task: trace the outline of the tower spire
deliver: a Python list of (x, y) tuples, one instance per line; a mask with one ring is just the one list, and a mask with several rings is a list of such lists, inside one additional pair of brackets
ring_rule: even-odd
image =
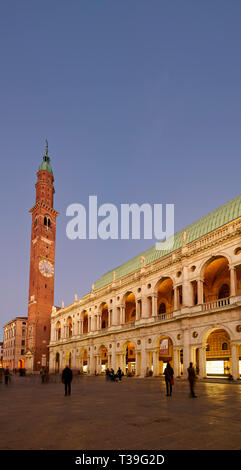
[(45, 140), (46, 144), (46, 156), (48, 156), (48, 140), (47, 139)]

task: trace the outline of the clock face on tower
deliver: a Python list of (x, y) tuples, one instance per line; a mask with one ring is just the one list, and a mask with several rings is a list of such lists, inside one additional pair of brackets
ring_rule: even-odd
[(50, 261), (46, 260), (41, 260), (39, 263), (39, 269), (42, 275), (46, 277), (52, 277), (54, 273), (54, 267)]

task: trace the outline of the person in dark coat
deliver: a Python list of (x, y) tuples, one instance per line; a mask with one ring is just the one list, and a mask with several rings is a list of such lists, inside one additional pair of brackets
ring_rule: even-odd
[(64, 383), (65, 387), (65, 396), (71, 394), (71, 384), (73, 376), (72, 371), (67, 365), (66, 366), (62, 373), (62, 382)]
[(173, 381), (174, 372), (172, 367), (171, 366), (169, 362), (168, 362), (164, 372), (165, 379), (166, 385), (166, 396), (171, 396), (172, 394), (172, 386), (174, 382)]
[(120, 382), (122, 380), (122, 376), (124, 375), (120, 367), (119, 367), (117, 371), (117, 375), (119, 379)]
[(5, 383), (7, 386), (10, 381), (10, 373), (9, 368), (6, 368), (4, 371)]
[(194, 388), (195, 383), (196, 379), (195, 369), (194, 369), (192, 361), (191, 363), (190, 361), (190, 365), (188, 369), (187, 368), (188, 374), (188, 378), (190, 386), (190, 396), (194, 398), (198, 397), (195, 395)]

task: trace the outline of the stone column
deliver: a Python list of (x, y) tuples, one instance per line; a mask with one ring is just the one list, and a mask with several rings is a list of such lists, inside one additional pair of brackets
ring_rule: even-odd
[(50, 373), (54, 373), (55, 371), (55, 354), (54, 350), (52, 351), (51, 349), (49, 356), (49, 371)]
[(149, 316), (149, 304), (148, 300), (146, 296), (142, 297), (142, 318), (148, 318)]
[(51, 342), (53, 342), (57, 340), (58, 339), (57, 337), (57, 333), (56, 324), (52, 322), (51, 323), (51, 330), (50, 328), (51, 333), (50, 338), (51, 336)]
[(112, 316), (112, 325), (115, 326), (117, 325), (117, 308), (114, 304), (113, 308), (112, 313), (113, 311)]
[(80, 354), (80, 358), (79, 363), (80, 361), (79, 366), (80, 372), (83, 372), (83, 354)]
[(143, 339), (141, 346), (141, 376), (145, 378), (147, 365), (146, 349), (144, 340)]
[(125, 322), (125, 306), (120, 306), (120, 314), (121, 324), (124, 324)]
[(136, 302), (136, 320), (139, 320), (141, 316), (140, 307), (140, 305), (141, 299), (137, 299)]
[(93, 375), (95, 372), (95, 366), (94, 357), (93, 346), (91, 346), (90, 355), (89, 353), (90, 362), (89, 367), (90, 375)]
[(152, 297), (152, 317), (156, 317), (157, 315), (157, 300), (158, 298), (157, 294), (153, 294)]
[(206, 348), (204, 346), (200, 346), (199, 349), (199, 374), (200, 378), (205, 378), (206, 376)]
[(233, 343), (231, 343), (231, 359), (232, 371), (232, 375), (234, 380), (238, 380), (240, 378), (239, 369), (239, 360), (238, 356), (237, 345)]
[(180, 308), (179, 305), (179, 299), (178, 286), (174, 286), (174, 311), (178, 310)]
[(111, 325), (111, 318), (110, 311), (108, 308), (108, 327), (112, 326)]
[(158, 376), (159, 374), (159, 349), (154, 349), (153, 352), (153, 376)]
[(193, 305), (193, 299), (191, 282), (189, 281), (188, 270), (187, 266), (184, 266), (183, 269), (183, 276), (182, 293), (183, 301), (182, 303), (184, 307), (189, 307)]
[(121, 369), (125, 374), (126, 370), (126, 365), (125, 358), (125, 354), (122, 353), (120, 356), (120, 365), (121, 363), (120, 367)]
[(173, 354), (174, 370), (174, 376), (176, 377), (180, 376), (179, 371), (179, 364), (178, 349), (175, 347), (173, 347)]
[(190, 361), (190, 348), (189, 333), (190, 335), (189, 329), (185, 329), (183, 333), (183, 373), (184, 377), (186, 377), (188, 376), (187, 369), (189, 367)]
[(230, 296), (236, 296), (237, 294), (237, 283), (236, 270), (234, 266), (230, 266), (229, 271), (230, 269)]
[(73, 353), (73, 362), (72, 367), (74, 371), (76, 368), (76, 350), (74, 350)]
[(203, 304), (203, 281), (204, 283), (203, 278), (202, 280), (201, 278), (197, 280), (197, 303), (199, 304)]
[(112, 343), (112, 367), (116, 373), (117, 366), (116, 365), (116, 343)]
[(140, 375), (140, 360), (141, 362), (140, 355), (140, 351), (136, 351), (136, 365), (135, 363), (136, 369), (135, 374), (136, 376)]

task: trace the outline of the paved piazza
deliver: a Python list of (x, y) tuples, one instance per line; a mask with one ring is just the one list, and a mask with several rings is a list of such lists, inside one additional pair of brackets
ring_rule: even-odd
[(64, 397), (64, 386), (60, 383), (40, 384), (40, 378), (13, 377), (10, 385), (0, 384), (1, 409), (0, 418), (0, 449), (117, 449), (152, 449), (241, 449), (241, 386), (237, 384), (201, 382), (197, 383), (196, 390), (198, 399), (189, 398), (188, 382), (176, 379), (172, 397), (166, 397), (164, 383), (158, 378), (139, 379), (135, 378), (124, 378), (121, 383), (107, 382), (104, 377), (78, 377), (73, 380), (71, 396)]

